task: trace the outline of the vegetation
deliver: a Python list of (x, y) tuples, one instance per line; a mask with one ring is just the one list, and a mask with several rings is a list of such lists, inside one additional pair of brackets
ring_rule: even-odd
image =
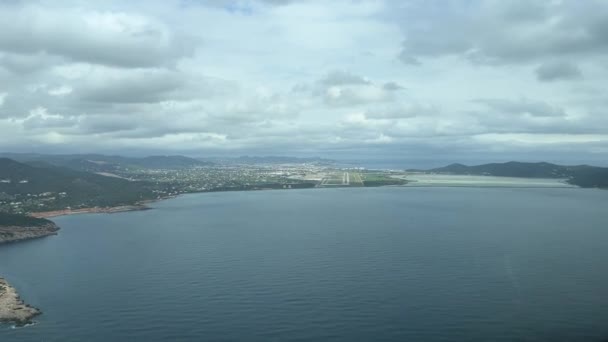
[[(11, 198), (12, 202), (27, 203), (22, 207), (26, 211), (34, 211), (64, 209), (69, 206), (75, 208), (82, 207), (111, 206), (131, 204), (137, 201), (156, 197), (150, 186), (151, 185), (144, 182), (134, 182), (118, 178), (101, 176), (96, 174), (57, 167), (49, 164), (41, 164), (37, 167), (21, 163), (5, 158), (0, 158), (0, 193)], [(30, 202), (38, 207), (26, 206)], [(48, 199), (44, 203), (41, 199)]]
[(12, 214), (0, 212), (0, 227), (9, 227), (13, 226), (22, 227), (36, 227), (45, 226), (53, 223), (49, 220), (41, 218), (36, 218), (28, 216), (16, 214)]
[(608, 188), (608, 168), (594, 168), (590, 167), (588, 168), (584, 168), (574, 172), (569, 181), (569, 183), (584, 187)]
[(408, 182), (402, 179), (391, 177), (389, 173), (381, 172), (367, 172), (361, 174), (364, 187), (374, 187), (392, 185), (403, 185)]

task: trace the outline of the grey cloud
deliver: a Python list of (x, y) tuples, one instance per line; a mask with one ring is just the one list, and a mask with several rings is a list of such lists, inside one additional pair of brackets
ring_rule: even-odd
[(167, 64), (182, 56), (190, 55), (191, 51), (188, 45), (162, 24), (139, 15), (131, 15), (119, 12), (103, 12), (67, 9), (45, 9), (33, 6), (22, 6), (17, 10), (11, 7), (0, 7), (0, 20), (3, 24), (3, 28), (0, 32), (0, 50), (27, 55), (43, 53), (64, 57), (69, 60), (125, 67), (149, 67)]
[(38, 129), (46, 130), (50, 129), (63, 128), (68, 128), (76, 126), (78, 123), (78, 117), (66, 117), (58, 115), (54, 115), (50, 117), (45, 117), (38, 115), (33, 115), (24, 120), (23, 125), (24, 128), (29, 130)]
[(562, 117), (566, 115), (565, 111), (561, 108), (550, 105), (544, 102), (525, 99), (516, 100), (498, 99), (478, 99), (473, 102), (479, 103), (501, 114), (518, 115), (527, 115), (535, 117)]
[(524, 0), (510, 0), (503, 9), (503, 10), (499, 12), (504, 22), (526, 22), (544, 20), (548, 17), (550, 13), (546, 5), (541, 2), (537, 2)]
[(485, 110), (478, 110), (460, 114), (460, 120), (467, 117), (473, 118), (477, 121), (478, 129), (478, 134), (485, 133), (518, 133), (541, 134), (608, 134), (608, 118), (603, 114), (603, 110), (599, 112), (589, 107), (577, 115), (568, 115), (565, 109), (543, 102), (524, 99), (516, 101), (491, 99), (492, 100), (479, 100), (475, 102), (484, 105)]
[(360, 76), (344, 71), (333, 71), (326, 75), (323, 79), (319, 80), (319, 83), (327, 87), (333, 86), (346, 85), (363, 85), (370, 84), (370, 81)]
[(578, 79), (582, 78), (582, 74), (579, 68), (575, 65), (569, 63), (563, 62), (558, 62), (556, 63), (544, 63), (536, 69), (536, 74), (539, 81), (550, 82), (560, 80), (571, 80)]
[(141, 126), (141, 122), (140, 121), (126, 115), (115, 115), (103, 115), (87, 116), (79, 123), (79, 130), (74, 133), (81, 134), (90, 134), (113, 133), (134, 130)]
[(144, 70), (142, 71), (122, 73), (113, 77), (103, 78), (99, 80), (89, 80), (79, 89), (75, 95), (85, 101), (117, 103), (159, 102), (166, 98), (172, 92), (183, 86), (184, 82), (182, 77), (178, 73), (174, 73), (162, 70)]
[(398, 119), (411, 118), (419, 116), (430, 116), (439, 114), (439, 110), (437, 107), (429, 105), (424, 106), (415, 104), (417, 105), (404, 106), (406, 105), (397, 105), (372, 108), (365, 111), (365, 117), (371, 119)]
[(417, 66), (422, 64), (421, 63), (417, 58), (416, 58), (409, 54), (407, 51), (403, 50), (398, 56), (398, 59), (403, 63), (407, 65)]
[(323, 97), (324, 102), (328, 105), (333, 106), (352, 106), (389, 101), (393, 99), (393, 95), (389, 92), (380, 87), (377, 87), (369, 85), (359, 86), (333, 87), (326, 90)]
[(24, 54), (4, 53), (0, 53), (0, 66), (16, 74), (21, 75), (34, 72), (45, 69), (53, 65), (61, 63), (61, 58), (50, 56), (44, 52), (40, 52), (35, 54)]
[(320, 98), (326, 105), (339, 107), (346, 106), (353, 106), (372, 103), (385, 102), (393, 100), (395, 96), (393, 93), (401, 87), (393, 81), (383, 85), (376, 85), (371, 80), (347, 71), (341, 70), (339, 71), (332, 71), (322, 78), (311, 84), (296, 84), (291, 91), (297, 94), (308, 95)]
[(272, 5), (287, 5), (296, 1), (294, 0), (257, 0), (260, 1), (260, 2)]
[(49, 89), (54, 89), (43, 83), (39, 88), (23, 89), (28, 87), (12, 87), (5, 97), (3, 105), (0, 108), (0, 119), (4, 118), (19, 119), (24, 118), (30, 115), (30, 111), (38, 107), (48, 108), (51, 112), (69, 116), (77, 115), (78, 107), (71, 101), (67, 101), (59, 96), (53, 96), (48, 93)]
[(257, 5), (279, 6), (283, 6), (291, 4), (296, 2), (296, 0), (254, 0), (250, 1), (234, 0), (181, 0), (182, 5), (196, 6), (200, 5), (209, 7), (227, 9), (234, 10), (238, 12), (247, 13), (251, 12), (252, 6)]
[(449, 55), (457, 55), (477, 63), (518, 63), (534, 61), (545, 57), (566, 56), (583, 56), (591, 54), (600, 54), (608, 51), (608, 11), (608, 4), (602, 1), (570, 2), (492, 1), (487, 0), (465, 6), (457, 6), (415, 1), (413, 6), (408, 7), (409, 12), (405, 13), (407, 25), (402, 26), (406, 37), (400, 57), (404, 61), (415, 60), (425, 57), (437, 57)]
[(403, 87), (395, 82), (387, 82), (383, 84), (383, 89), (390, 91), (394, 91), (406, 89)]

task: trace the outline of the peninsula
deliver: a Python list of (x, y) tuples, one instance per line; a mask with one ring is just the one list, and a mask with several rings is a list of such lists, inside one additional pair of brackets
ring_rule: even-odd
[(32, 322), (32, 318), (42, 313), (40, 310), (24, 303), (19, 296), (15, 289), (4, 279), (0, 277), (0, 323), (14, 323), (17, 325), (24, 325)]
[(59, 229), (57, 225), (50, 220), (22, 215), (12, 214), (0, 212), (0, 244), (47, 236), (52, 235), (56, 235)]

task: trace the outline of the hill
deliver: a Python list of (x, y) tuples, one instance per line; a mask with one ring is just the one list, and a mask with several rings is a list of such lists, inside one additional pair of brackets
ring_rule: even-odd
[(504, 163), (494, 163), (471, 166), (456, 163), (444, 167), (427, 170), (425, 172), (462, 175), (482, 175), (512, 177), (539, 178), (560, 178), (567, 179), (569, 183), (583, 187), (589, 187), (608, 188), (608, 168), (598, 167), (586, 165), (566, 166), (543, 162), (532, 163), (511, 161)]
[(4, 203), (9, 202), (16, 203), (25, 211), (37, 211), (62, 209), (68, 206), (76, 208), (82, 207), (105, 206), (112, 206), (130, 204), (144, 199), (153, 198), (154, 194), (147, 184), (143, 182), (134, 182), (118, 178), (101, 176), (93, 173), (83, 172), (39, 162), (35, 166), (22, 163), (6, 158), (0, 158), (0, 199), (7, 198)]
[(79, 171), (94, 172), (113, 172), (123, 169), (179, 169), (209, 166), (214, 164), (210, 162), (178, 155), (166, 156), (150, 156), (141, 158), (118, 156), (111, 156), (99, 154), (68, 154), (64, 155), (44, 154), (22, 153), (2, 153), (0, 156), (18, 161), (24, 163), (35, 163), (42, 162)]

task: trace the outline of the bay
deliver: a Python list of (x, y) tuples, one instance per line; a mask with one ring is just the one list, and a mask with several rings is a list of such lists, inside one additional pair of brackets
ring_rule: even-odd
[(89, 214), (59, 217), (54, 220), (63, 228), (57, 236), (0, 247), (0, 273), (19, 290), (25, 301), (44, 310), (36, 325), (15, 329), (8, 325), (0, 325), (0, 341), (361, 341), (547, 341), (601, 340), (608, 338), (608, 192), (599, 190), (546, 188), (385, 188), (329, 189), (211, 193), (184, 196), (153, 204), (155, 210), (112, 214)]

